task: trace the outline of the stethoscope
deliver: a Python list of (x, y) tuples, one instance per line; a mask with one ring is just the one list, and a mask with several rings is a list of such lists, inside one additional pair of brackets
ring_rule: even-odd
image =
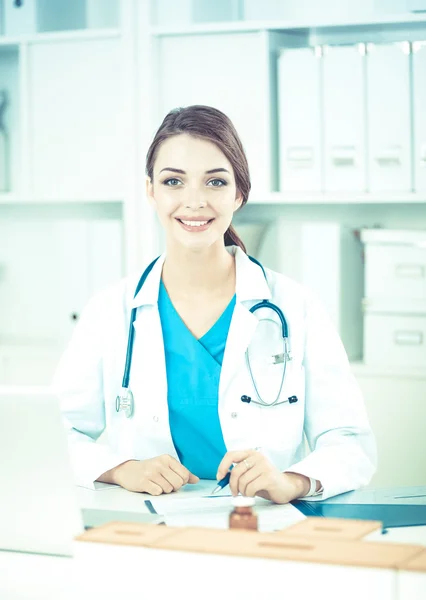
[[(253, 399), (246, 395), (241, 396), (241, 400), (246, 403), (253, 403), (265, 407), (273, 407), (286, 402), (292, 403), (297, 401), (297, 396), (292, 396), (287, 399), (279, 400), (285, 379), (287, 364), (291, 359), (287, 322), (281, 309), (269, 300), (265, 299), (250, 308), (250, 312), (253, 313), (260, 309), (269, 309), (276, 313), (280, 321), (283, 341), (283, 354), (272, 355), (272, 364), (283, 364), (283, 370), (278, 393), (273, 402), (265, 402), (261, 396), (256, 383), (252, 370), (248, 347), (245, 354), (247, 367), (253, 384), (257, 399)], [(137, 313), (136, 306), (131, 312), (125, 365), (123, 377), (121, 394), (116, 397), (116, 411), (124, 413), (127, 418), (133, 417), (134, 409), (134, 398), (129, 386), (130, 374), (133, 350), (134, 338), (134, 323)], [(157, 257), (146, 269), (142, 275), (137, 285), (134, 295), (135, 298), (144, 284), (148, 276), (159, 257)], [(261, 268), (266, 281), (267, 281), (266, 273), (262, 264), (253, 257), (249, 256), (250, 260)], [(274, 319), (262, 319), (262, 321), (269, 321), (276, 323)]]

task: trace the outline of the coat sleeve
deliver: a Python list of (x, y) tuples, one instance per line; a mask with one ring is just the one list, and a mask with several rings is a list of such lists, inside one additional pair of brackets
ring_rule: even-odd
[(287, 470), (305, 475), (321, 481), (324, 492), (311, 500), (322, 500), (367, 485), (375, 472), (377, 459), (375, 441), (368, 419), (361, 391), (351, 371), (348, 359), (342, 343), (327, 314), (313, 299), (307, 298), (304, 363), (305, 371), (305, 432), (311, 452), (308, 456)]
[(82, 312), (69, 344), (61, 359), (52, 383), (52, 389), (59, 399), (68, 435), (70, 457), (77, 485), (94, 489), (96, 480), (101, 474), (133, 457), (119, 455), (111, 451), (106, 443), (96, 443), (106, 426), (103, 381), (102, 332), (106, 317), (101, 297), (93, 298)]

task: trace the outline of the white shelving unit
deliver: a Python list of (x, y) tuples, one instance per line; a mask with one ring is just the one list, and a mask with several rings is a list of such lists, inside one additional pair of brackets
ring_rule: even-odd
[[(134, 136), (134, 114), (129, 118), (130, 78), (121, 77), (126, 71), (123, 65), (134, 60), (132, 44), (128, 42), (131, 29), (123, 18), (111, 27), (114, 0), (106, 1), (112, 11), (106, 20), (98, 12), (97, 0), (88, 0), (86, 29), (42, 32), (10, 37), (0, 36), (0, 89), (6, 88), (9, 99), (5, 122), (10, 139), (11, 189), (0, 193), (0, 379), (3, 383), (48, 383), (78, 316), (91, 295), (131, 270), (134, 252), (126, 232), (134, 223), (126, 162), (129, 137)], [(131, 3), (125, 0), (122, 9), (129, 11)]]
[(250, 204), (261, 204), (282, 205), (295, 204), (299, 205), (314, 204), (334, 205), (337, 204), (388, 204), (396, 205), (417, 204), (426, 204), (426, 193), (393, 193), (389, 192), (379, 193), (340, 193), (336, 192), (320, 193), (289, 192), (285, 193), (281, 192), (272, 192), (263, 195), (253, 194), (250, 198)]
[(155, 36), (186, 35), (229, 32), (250, 32), (264, 30), (287, 32), (299, 31), (312, 32), (335, 30), (340, 29), (347, 30), (355, 28), (359, 30), (371, 29), (377, 27), (385, 27), (389, 29), (393, 27), (400, 28), (409, 26), (426, 25), (426, 14), (409, 13), (405, 14), (378, 15), (365, 17), (349, 17), (345, 19), (326, 19), (313, 21), (309, 18), (302, 20), (257, 20), (222, 22), (198, 23), (189, 25), (167, 26), (156, 25), (151, 28), (151, 34)]

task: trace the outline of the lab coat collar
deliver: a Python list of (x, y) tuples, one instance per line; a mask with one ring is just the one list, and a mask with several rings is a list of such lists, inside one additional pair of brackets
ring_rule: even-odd
[(163, 265), (166, 255), (163, 254), (159, 256), (152, 269), (138, 293), (133, 299), (131, 303), (131, 308), (136, 308), (145, 305), (154, 305), (158, 303), (159, 288)]
[(271, 291), (261, 268), (250, 260), (246, 253), (240, 248), (236, 246), (232, 246), (227, 248), (229, 252), (235, 256), (236, 266), (236, 294), (238, 302), (261, 300), (271, 298)]
[[(271, 299), (271, 291), (260, 267), (251, 261), (247, 255), (238, 247), (231, 246), (226, 249), (235, 256), (236, 266), (236, 292), (237, 302), (253, 301), (267, 299)], [(134, 308), (146, 305), (155, 305), (158, 301), (158, 297), (160, 281), (164, 262), (166, 254), (162, 254), (157, 260), (142, 287), (132, 301), (130, 306)]]

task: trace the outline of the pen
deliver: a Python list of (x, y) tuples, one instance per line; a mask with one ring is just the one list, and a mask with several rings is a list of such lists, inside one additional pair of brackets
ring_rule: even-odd
[(231, 475), (231, 471), (234, 465), (232, 464), (228, 472), (225, 476), (225, 477), (220, 480), (217, 484), (217, 485), (212, 492), (212, 494), (216, 494), (218, 491), (222, 490), (225, 486), (229, 484), (230, 477)]

